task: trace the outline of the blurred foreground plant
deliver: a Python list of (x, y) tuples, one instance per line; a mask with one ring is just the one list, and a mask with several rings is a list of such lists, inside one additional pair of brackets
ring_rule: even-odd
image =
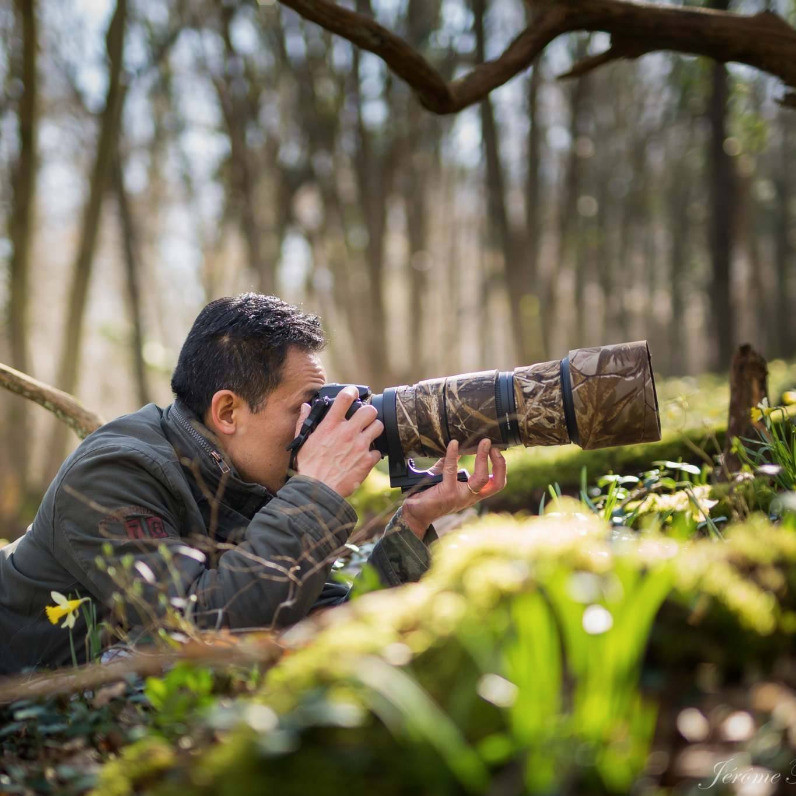
[(796, 486), (796, 433), (791, 417), (793, 407), (769, 407), (765, 401), (751, 410), (753, 422), (762, 422), (764, 428), (759, 431), (759, 439), (740, 438), (733, 441), (733, 450), (742, 462), (755, 472), (771, 477), (782, 490), (793, 491)]
[[(557, 498), (544, 517), (522, 521), (495, 515), (439, 540), (432, 569), (420, 583), (374, 593), (294, 627), (281, 639), (289, 651), (250, 698), (217, 700), (205, 716), (212, 733), (192, 733), (191, 738), (218, 738), (190, 754), (176, 748), (162, 789), (152, 771), (139, 774), (153, 792), (203, 793), (272, 790), (281, 794), (366, 794), (498, 792), (503, 795), (560, 792), (583, 794), (627, 793), (645, 768), (658, 710), (652, 695), (642, 695), (640, 680), (650, 638), (658, 638), (658, 660), (681, 660), (718, 651), (736, 661), (751, 654), (758, 666), (796, 630), (792, 579), (796, 558), (796, 533), (760, 519), (728, 531), (722, 544), (707, 539), (683, 542), (646, 532), (612, 538), (611, 530), (579, 505)], [(132, 791), (139, 785), (126, 774), (126, 756), (140, 760), (136, 745), (104, 768), (96, 793)], [(754, 640), (773, 639), (767, 647)]]

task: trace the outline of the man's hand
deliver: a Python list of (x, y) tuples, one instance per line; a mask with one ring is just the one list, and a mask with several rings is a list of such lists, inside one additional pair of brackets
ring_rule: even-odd
[[(351, 495), (381, 458), (380, 452), (370, 449), (371, 445), (384, 429), (383, 423), (377, 419), (377, 410), (372, 405), (365, 405), (354, 413), (349, 421), (345, 417), (352, 404), (359, 396), (356, 387), (346, 387), (337, 396), (323, 420), (308, 438), (299, 451), (296, 460), (299, 473), (319, 480), (345, 498)], [(309, 404), (304, 404), (296, 428), (296, 435), (310, 410)]]
[[(503, 489), (506, 483), (506, 462), (500, 451), (492, 447), (490, 439), (482, 439), (478, 446), (473, 474), (466, 483), (457, 480), (459, 454), (457, 441), (450, 441), (444, 458), (439, 460), (430, 470), (435, 473), (443, 472), (442, 482), (405, 500), (402, 512), (403, 519), (416, 536), (422, 540), (429, 525), (444, 515), (467, 508)], [(492, 461), (492, 475), (488, 470), (488, 460)]]

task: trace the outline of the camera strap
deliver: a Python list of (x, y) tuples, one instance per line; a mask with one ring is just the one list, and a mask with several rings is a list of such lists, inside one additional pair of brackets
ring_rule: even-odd
[(314, 401), (310, 412), (300, 428), (299, 433), (294, 439), (285, 449), (291, 453), (289, 468), (293, 470), (297, 470), (296, 456), (301, 447), (323, 418), (332, 402), (329, 398), (325, 396)]

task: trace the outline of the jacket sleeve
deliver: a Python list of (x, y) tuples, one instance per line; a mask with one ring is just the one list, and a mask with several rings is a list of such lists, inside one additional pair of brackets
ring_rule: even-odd
[(376, 570), (384, 586), (394, 586), (409, 582), (418, 581), (430, 566), (430, 553), (428, 547), (437, 537), (434, 527), (430, 524), (422, 541), (413, 533), (403, 519), (400, 507), (385, 529), (382, 539), (378, 542), (367, 562)]
[[(412, 532), (403, 520), (400, 507), (386, 527), (382, 537), (375, 546), (367, 562), (376, 572), (382, 585), (386, 587), (398, 586), (404, 583), (418, 581), (430, 566), (430, 553), (428, 546), (438, 538), (433, 525), (429, 526), (422, 541)], [(313, 608), (318, 609), (342, 604), (350, 598), (352, 587), (338, 582), (327, 582)]]
[[(188, 538), (179, 534), (185, 523), (184, 509), (168, 472), (144, 453), (118, 447), (96, 451), (75, 463), (63, 480), (55, 500), (53, 546), (66, 567), (103, 604), (112, 605), (115, 593), (121, 595), (128, 625), (145, 624), (169, 603), (185, 611), (200, 627), (282, 627), (303, 618), (319, 596), (337, 554), (356, 523), (356, 512), (342, 497), (319, 481), (297, 474), (251, 520), (240, 543), (216, 557), (215, 543), (203, 534)], [(211, 556), (216, 559), (214, 568), (208, 566)]]

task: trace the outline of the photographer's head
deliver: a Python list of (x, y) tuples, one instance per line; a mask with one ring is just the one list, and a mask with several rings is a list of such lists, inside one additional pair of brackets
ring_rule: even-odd
[(325, 375), (317, 354), (326, 344), (319, 317), (304, 313), (276, 297), (249, 293), (219, 299), (208, 304), (197, 317), (183, 345), (171, 382), (176, 397), (205, 423), (218, 437), (221, 445), (243, 478), (263, 485), (274, 491), (283, 486), (290, 456), (283, 448), (292, 440), (302, 404), (325, 383)]

